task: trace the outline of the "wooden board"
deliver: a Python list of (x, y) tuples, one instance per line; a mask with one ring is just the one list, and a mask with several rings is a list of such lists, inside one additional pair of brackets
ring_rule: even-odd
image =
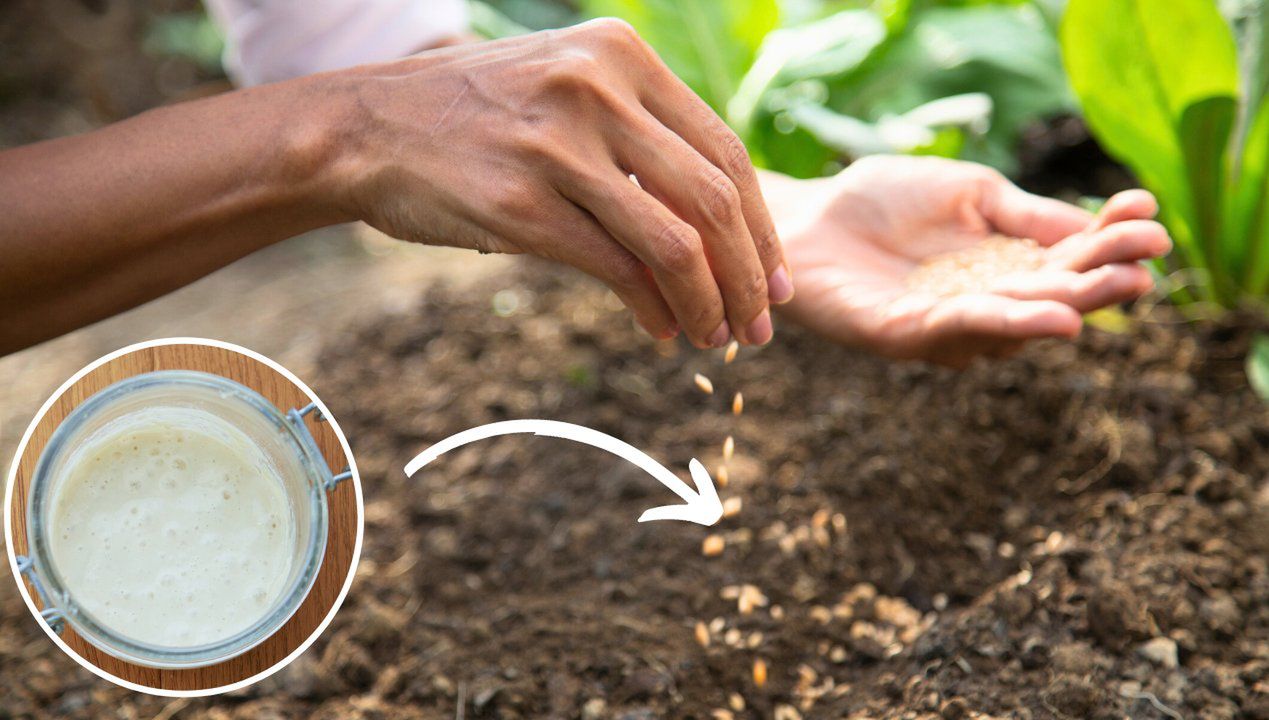
[[(315, 631), (337, 599), (351, 567), (358, 522), (356, 499), (352, 482), (343, 482), (330, 495), (329, 530), (325, 558), (312, 590), (293, 617), (273, 636), (247, 653), (218, 664), (202, 668), (181, 670), (162, 670), (126, 663), (110, 656), (83, 640), (68, 625), (61, 637), (84, 659), (117, 677), (148, 687), (177, 690), (193, 690), (224, 686), (259, 673), (286, 657)], [(56, 427), (77, 406), (98, 391), (122, 379), (150, 371), (169, 369), (197, 370), (221, 375), (256, 390), (281, 410), (306, 406), (311, 400), (279, 372), (254, 358), (226, 349), (204, 345), (184, 344), (146, 348), (115, 358), (85, 375), (56, 400), (37, 426), (18, 463), (11, 512), (15, 553), (27, 552), (26, 511), (27, 490), (36, 462)], [(305, 419), (331, 469), (337, 471), (349, 464), (330, 424), (317, 421), (312, 413)]]

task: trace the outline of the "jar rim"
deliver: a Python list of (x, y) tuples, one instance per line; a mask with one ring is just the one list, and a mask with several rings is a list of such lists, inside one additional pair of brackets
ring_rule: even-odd
[[(69, 625), (90, 644), (115, 658), (147, 667), (178, 669), (202, 667), (236, 657), (267, 640), (294, 615), (312, 588), (324, 559), (328, 525), (328, 500), (325, 493), (332, 473), (318, 448), (304, 438), (286, 415), (257, 391), (223, 376), (195, 370), (158, 370), (127, 377), (95, 393), (68, 413), (51, 435), (38, 460), (28, 488), (27, 511), (27, 541), (32, 561), (50, 596), (47, 602), (56, 607)], [(213, 392), (218, 402), (249, 409), (283, 431), (278, 440), (293, 455), (307, 482), (307, 503), (295, 502), (296, 510), (309, 509), (308, 538), (295, 538), (296, 545), (304, 547), (303, 555), (296, 555), (302, 566), (268, 611), (246, 628), (226, 638), (194, 646), (164, 646), (132, 639), (110, 628), (74, 602), (73, 593), (65, 586), (51, 558), (42, 511), (45, 505), (55, 461), (76, 449), (72, 443), (86, 423), (125, 399), (142, 391), (174, 388), (199, 393)]]

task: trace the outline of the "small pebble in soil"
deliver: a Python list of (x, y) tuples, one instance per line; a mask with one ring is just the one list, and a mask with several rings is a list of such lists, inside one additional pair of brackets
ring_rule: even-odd
[(702, 392), (706, 394), (713, 394), (714, 390), (712, 382), (709, 378), (697, 372), (694, 377), (694, 381), (697, 388)]
[(712, 557), (721, 555), (725, 547), (725, 541), (722, 535), (713, 534), (706, 537), (702, 543), (702, 554), (707, 557)]
[(963, 249), (926, 258), (907, 275), (907, 283), (910, 288), (942, 297), (989, 291), (991, 283), (999, 277), (1012, 273), (1036, 270), (1044, 265), (1043, 249), (1033, 240), (995, 234), (979, 243)]

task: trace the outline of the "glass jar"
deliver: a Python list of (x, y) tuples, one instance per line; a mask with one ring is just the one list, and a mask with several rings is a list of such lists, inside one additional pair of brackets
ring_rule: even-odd
[[(119, 660), (165, 670), (208, 666), (241, 655), (270, 637), (291, 618), (311, 590), (324, 558), (328, 529), (328, 492), (352, 473), (332, 474), (303, 418), (316, 409), (313, 404), (283, 413), (259, 393), (224, 377), (196, 371), (165, 370), (136, 375), (108, 386), (74, 409), (58, 426), (40, 456), (28, 488), (27, 523), (28, 556), (18, 558), (19, 566), (36, 589), (44, 606), (42, 617), (59, 633), (66, 622), (87, 642)], [(48, 535), (53, 498), (77, 450), (116, 420), (140, 410), (167, 407), (190, 408), (211, 413), (239, 429), (260, 448), (279, 474), (294, 521), (290, 572), (279, 596), (257, 621), (230, 637), (202, 645), (174, 647), (149, 644), (125, 636), (104, 625), (76, 602), (74, 588), (65, 585), (53, 560)]]

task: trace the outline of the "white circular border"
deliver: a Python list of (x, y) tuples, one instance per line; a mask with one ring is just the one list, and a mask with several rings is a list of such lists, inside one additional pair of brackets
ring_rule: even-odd
[[(306, 651), (327, 628), (347, 596), (356, 573), (362, 547), (364, 527), (364, 504), (359, 473), (353, 454), (344, 433), (327, 407), (307, 385), (286, 368), (269, 358), (252, 350), (227, 342), (205, 338), (177, 337), (143, 341), (112, 352), (85, 366), (66, 381), (44, 403), (24, 433), (7, 476), (4, 498), (6, 551), (10, 567), (24, 601), (42, 629), (68, 656), (99, 677), (131, 690), (152, 695), (183, 698), (211, 696), (247, 687), (279, 671)], [(219, 348), (243, 354), (267, 365), (281, 374), (297, 387), (315, 403), (335, 433), (349, 463), (357, 506), (357, 529), (351, 564), (341, 591), (326, 616), (314, 631), (291, 653), (270, 667), (255, 675), (227, 685), (199, 690), (171, 690), (140, 685), (120, 678), (92, 664), (77, 653), (43, 621), (18, 569), (14, 548), (11, 509), (18, 465), (36, 427), (54, 403), (76, 382), (92, 370), (118, 357), (143, 349), (170, 345), (201, 345)]]

